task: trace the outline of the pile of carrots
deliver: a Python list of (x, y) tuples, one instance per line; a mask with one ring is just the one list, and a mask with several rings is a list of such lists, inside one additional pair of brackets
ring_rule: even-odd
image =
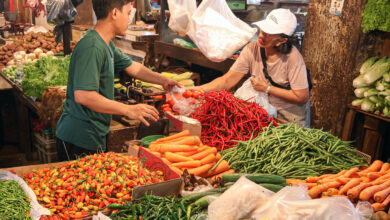
[(376, 160), (366, 169), (360, 171), (357, 167), (342, 171), (337, 174), (328, 174), (317, 177), (309, 177), (305, 180), (288, 179), (287, 182), (291, 185), (306, 184), (309, 189), (309, 195), (313, 198), (325, 198), (333, 196), (344, 196), (348, 198), (353, 202), (362, 201), (369, 201), (374, 209), (375, 211), (387, 209), (387, 208), (390, 203), (390, 163), (384, 163), (380, 160)]
[(186, 168), (190, 174), (193, 174), (205, 178), (211, 177), (216, 178), (225, 174), (229, 174), (234, 173), (234, 170), (230, 169), (227, 160), (221, 160), (220, 162), (221, 157), (216, 148), (203, 145), (199, 137), (190, 135), (188, 129), (181, 132), (155, 141), (150, 144), (148, 150), (160, 158), (176, 172), (181, 175)]

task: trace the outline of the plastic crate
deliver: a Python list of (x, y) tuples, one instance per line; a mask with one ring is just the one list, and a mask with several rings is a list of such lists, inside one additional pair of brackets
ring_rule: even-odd
[(33, 135), (33, 144), (36, 148), (38, 151), (38, 157), (41, 163), (50, 163), (58, 161), (57, 148), (56, 143), (56, 139), (57, 138), (44, 135), (42, 133), (34, 132)]

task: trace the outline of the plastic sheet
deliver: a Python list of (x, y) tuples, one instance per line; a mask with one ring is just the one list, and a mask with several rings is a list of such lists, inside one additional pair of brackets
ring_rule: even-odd
[(235, 16), (230, 9), (225, 0), (203, 0), (193, 15), (190, 24), (187, 34), (193, 41), (204, 55), (212, 61), (222, 61), (231, 56), (239, 49), (245, 45), (252, 37), (256, 33), (256, 29), (252, 28), (247, 24)]
[(50, 211), (47, 209), (43, 207), (38, 203), (37, 198), (35, 194), (32, 189), (28, 186), (24, 180), (18, 176), (8, 171), (0, 171), (0, 179), (10, 180), (14, 180), (15, 181), (22, 187), (26, 194), (29, 198), (31, 200), (30, 203), (31, 208), (30, 215), (33, 220), (39, 220), (42, 216), (47, 215), (51, 215)]
[(188, 31), (188, 25), (190, 22), (191, 17), (194, 12), (195, 12), (196, 8), (196, 4), (195, 0), (168, 0), (169, 9), (171, 14), (170, 17), (168, 26), (174, 31), (178, 33), (179, 33), (180, 36), (185, 36), (187, 31)]
[(259, 92), (253, 89), (250, 79), (247, 79), (243, 84), (235, 93), (234, 96), (235, 96), (240, 99), (244, 100), (248, 100), (250, 102), (255, 102), (264, 108), (270, 116), (274, 116), (275, 119), (277, 116), (277, 112), (276, 108), (269, 103), (269, 99), (267, 94), (263, 92)]
[(172, 109), (180, 114), (180, 115), (185, 116), (189, 116), (195, 109), (199, 103), (199, 101), (193, 98), (184, 98), (182, 94), (186, 91), (186, 88), (184, 87), (179, 87), (175, 86), (170, 92), (170, 93), (175, 104), (172, 108)]

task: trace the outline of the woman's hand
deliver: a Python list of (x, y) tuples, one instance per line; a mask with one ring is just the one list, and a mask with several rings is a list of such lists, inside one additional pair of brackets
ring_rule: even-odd
[(252, 85), (254, 89), (254, 90), (262, 92), (265, 92), (269, 84), (263, 79), (258, 77), (254, 78), (250, 78)]
[(179, 83), (174, 80), (167, 78), (166, 78), (164, 83), (162, 85), (164, 89), (164, 90), (169, 91), (171, 91), (174, 86), (182, 87)]

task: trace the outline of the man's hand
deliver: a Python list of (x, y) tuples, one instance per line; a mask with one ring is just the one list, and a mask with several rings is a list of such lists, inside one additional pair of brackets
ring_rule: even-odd
[(134, 119), (139, 120), (147, 126), (151, 125), (147, 122), (146, 118), (156, 121), (159, 119), (159, 114), (157, 110), (152, 106), (144, 104), (139, 104), (135, 105), (129, 105), (125, 115), (126, 116), (131, 119)]
[(166, 78), (165, 82), (162, 84), (163, 88), (167, 91), (169, 91), (175, 86), (182, 87), (179, 83), (174, 80), (167, 78)]
[(254, 89), (254, 90), (262, 92), (265, 92), (268, 86), (268, 84), (264, 79), (260, 78), (256, 77), (258, 78), (250, 78), (252, 85)]

